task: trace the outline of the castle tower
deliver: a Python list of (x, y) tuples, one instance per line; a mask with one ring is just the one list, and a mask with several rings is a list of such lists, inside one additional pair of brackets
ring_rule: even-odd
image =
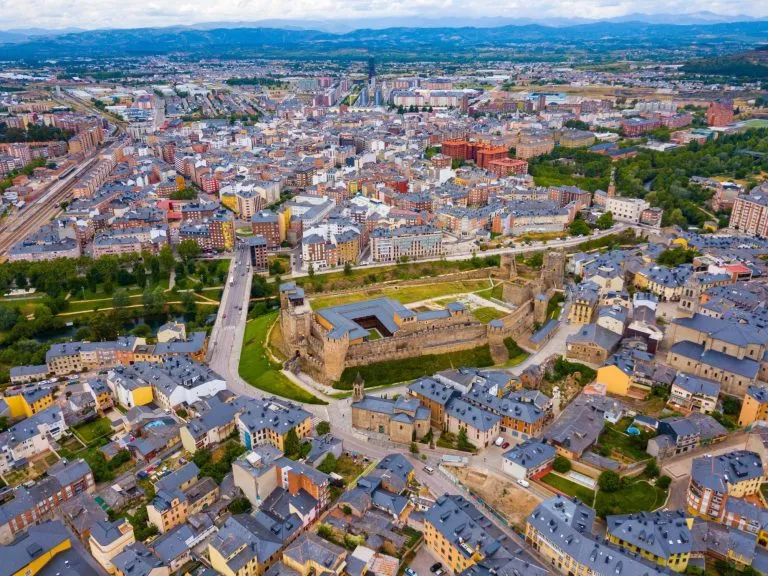
[(353, 383), (353, 389), (352, 402), (354, 403), (362, 401), (365, 398), (364, 381), (359, 371), (358, 371), (355, 379)]
[(541, 325), (545, 323), (547, 319), (547, 311), (549, 300), (548, 295), (540, 293), (535, 296), (534, 303), (534, 321)]

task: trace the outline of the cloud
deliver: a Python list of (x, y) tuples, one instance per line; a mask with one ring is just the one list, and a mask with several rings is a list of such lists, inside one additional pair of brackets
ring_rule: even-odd
[(545, 0), (541, 3), (522, 0), (475, 0), (470, 3), (456, 0), (269, 0), (183, 0), (179, 2), (160, 2), (156, 0), (133, 0), (129, 1), (105, 0), (0, 0), (0, 29), (36, 27), (51, 28), (75, 27), (86, 28), (118, 28), (192, 24), (201, 22), (256, 21), (267, 19), (341, 20), (357, 18), (408, 17), (412, 18), (473, 17), (567, 18), (571, 17), (600, 19), (621, 16), (640, 11), (644, 13), (692, 13), (704, 11), (731, 16), (742, 14), (753, 17), (768, 17), (768, 6), (764, 1), (738, 3), (728, 0), (647, 0), (641, 4), (633, 0)]

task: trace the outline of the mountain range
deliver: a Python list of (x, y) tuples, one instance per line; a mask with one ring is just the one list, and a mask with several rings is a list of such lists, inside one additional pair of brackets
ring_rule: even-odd
[(254, 23), (213, 23), (171, 27), (47, 32), (40, 30), (24, 31), (22, 39), (0, 37), (0, 59), (83, 57), (103, 57), (163, 54), (179, 52), (216, 57), (327, 57), (358, 58), (363, 54), (384, 54), (410, 60), (445, 55), (475, 59), (482, 50), (488, 53), (488, 59), (499, 58), (493, 52), (502, 48), (509, 53), (520, 53), (522, 47), (543, 57), (566, 56), (576, 50), (593, 53), (632, 49), (672, 53), (679, 48), (690, 49), (695, 56), (702, 57), (746, 50), (765, 42), (768, 37), (768, 21), (723, 22), (686, 25), (632, 21), (600, 21), (559, 26), (517, 22), (505, 25), (494, 19), (495, 26), (482, 25), (475, 19), (461, 20), (462, 26), (439, 26), (446, 18), (384, 28), (357, 28), (342, 33), (317, 29), (314, 22), (302, 22), (310, 28), (299, 27), (298, 21), (266, 21)]

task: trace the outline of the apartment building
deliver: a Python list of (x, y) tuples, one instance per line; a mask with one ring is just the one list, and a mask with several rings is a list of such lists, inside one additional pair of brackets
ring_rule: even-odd
[(738, 422), (739, 426), (743, 427), (747, 427), (757, 421), (768, 421), (768, 388), (753, 386), (748, 386), (743, 400)]
[(729, 222), (729, 228), (742, 234), (764, 238), (768, 237), (768, 186), (761, 185), (751, 191), (747, 194), (739, 195), (734, 202)]
[(12, 498), (6, 499), (0, 506), (0, 543), (6, 544), (10, 542), (20, 533), (50, 517), (60, 504), (74, 498), (83, 493), (93, 493), (95, 489), (95, 482), (89, 466), (83, 459), (69, 462), (60, 461), (47, 470), (48, 475), (29, 488), (19, 486), (12, 490)]
[(189, 515), (189, 504), (186, 494), (177, 488), (163, 488), (158, 490), (152, 501), (146, 506), (148, 515), (149, 522), (157, 527), (160, 533), (164, 533), (175, 527), (185, 523)]
[(755, 495), (766, 478), (762, 462), (758, 453), (743, 450), (739, 450), (716, 456), (705, 456), (693, 459), (687, 497), (687, 508), (690, 513), (709, 520), (720, 521), (725, 513), (727, 500), (731, 498), (742, 498)]
[(694, 549), (692, 532), (693, 519), (680, 510), (671, 511), (643, 512), (625, 515), (611, 515), (606, 517), (606, 541), (663, 568), (667, 568), (675, 572), (685, 572)]
[(655, 568), (650, 562), (609, 542), (604, 542), (594, 535), (592, 531), (595, 518), (595, 510), (578, 501), (559, 496), (543, 501), (526, 519), (525, 540), (540, 555), (551, 563), (551, 569), (560, 574), (614, 574), (624, 576), (661, 576), (667, 572), (663, 567)]
[(442, 232), (432, 226), (403, 226), (394, 230), (379, 228), (370, 233), (370, 249), (373, 262), (397, 262), (405, 259), (410, 260), (438, 257), (442, 254)]
[(113, 522), (101, 520), (95, 522), (90, 529), (89, 546), (91, 554), (102, 567), (110, 574), (114, 574), (116, 569), (112, 563), (112, 559), (122, 552), (124, 548), (136, 542), (132, 525), (124, 518), (120, 518)]

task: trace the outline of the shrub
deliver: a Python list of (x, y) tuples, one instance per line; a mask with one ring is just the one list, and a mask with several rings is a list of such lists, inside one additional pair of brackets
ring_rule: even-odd
[(321, 421), (317, 424), (316, 429), (316, 431), (318, 435), (324, 435), (330, 433), (331, 427), (329, 422), (325, 421)]
[(656, 482), (656, 486), (662, 489), (666, 489), (670, 486), (671, 482), (671, 478), (668, 476), (664, 475), (664, 476), (659, 477), (657, 481)]

